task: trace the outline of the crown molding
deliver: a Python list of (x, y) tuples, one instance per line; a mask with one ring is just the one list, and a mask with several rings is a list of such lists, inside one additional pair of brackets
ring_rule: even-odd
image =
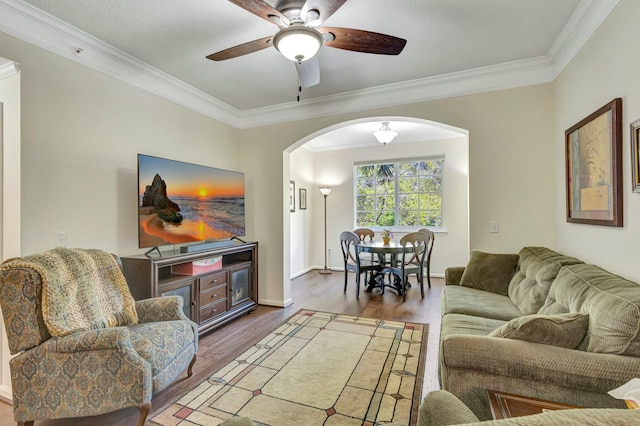
[(582, 0), (554, 43), (548, 52), (547, 56), (553, 65), (553, 80), (560, 74), (617, 5), (620, 0)]
[(552, 82), (552, 69), (551, 64), (546, 57), (534, 58), (437, 76), (390, 84), (367, 89), (348, 92), (296, 102), (292, 102), (261, 108), (245, 110), (240, 113), (241, 118), (240, 123), (241, 128), (257, 127), (266, 125), (381, 108), (487, 92)]
[(233, 126), (237, 125), (238, 110), (116, 48), (20, 0), (0, 0), (0, 30), (6, 33), (95, 70), (215, 119)]
[(7, 60), (5, 61), (0, 61), (0, 80), (18, 73), (20, 70), (20, 64), (12, 61)]
[(0, 30), (56, 54), (222, 122), (240, 129), (400, 105), (546, 83), (553, 81), (580, 49), (620, 0), (582, 0), (575, 12), (546, 56), (432, 77), (392, 84), (297, 102), (292, 102), (254, 109), (239, 110), (44, 12), (20, 0), (0, 0)]

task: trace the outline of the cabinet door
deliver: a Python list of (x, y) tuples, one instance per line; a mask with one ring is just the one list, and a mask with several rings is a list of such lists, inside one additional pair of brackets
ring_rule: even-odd
[(241, 266), (233, 268), (229, 270), (230, 288), (230, 302), (232, 307), (248, 300), (252, 300), (254, 296), (253, 293), (251, 264), (248, 263)]
[(194, 287), (195, 281), (189, 281), (160, 288), (160, 295), (162, 296), (179, 295), (183, 297), (183, 312), (189, 319), (194, 320), (193, 307), (195, 303), (194, 298)]

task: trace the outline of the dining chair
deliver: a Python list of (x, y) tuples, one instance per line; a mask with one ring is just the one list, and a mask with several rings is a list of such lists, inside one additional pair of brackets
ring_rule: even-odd
[(429, 237), (427, 244), (427, 250), (424, 267), (426, 268), (426, 276), (429, 288), (431, 288), (430, 275), (430, 263), (431, 255), (435, 241), (435, 234), (432, 230), (425, 228), (417, 230), (417, 232), (425, 234)]
[[(414, 232), (405, 235), (401, 238), (400, 243), (404, 248), (401, 259), (393, 264), (384, 266), (381, 271), (384, 275), (388, 273), (395, 275), (399, 281), (399, 289), (402, 294), (403, 301), (406, 301), (406, 295), (408, 286), (408, 276), (415, 273), (420, 287), (421, 293), (421, 297), (424, 298), (423, 278), (424, 277), (423, 268), (429, 240), (429, 236), (421, 232)], [(408, 250), (406, 246), (411, 246), (412, 250)]]
[(356, 233), (349, 231), (345, 231), (340, 234), (340, 239), (343, 256), (345, 273), (344, 290), (346, 293), (348, 280), (348, 272), (352, 271), (356, 273), (356, 295), (359, 296), (360, 286), (360, 277), (362, 273), (377, 271), (380, 269), (380, 265), (376, 262), (371, 262), (366, 259), (362, 259), (359, 255), (358, 250), (358, 246), (361, 240)]
[[(353, 231), (359, 238), (361, 243), (364, 242), (373, 242), (375, 235), (375, 231), (369, 228), (358, 228)], [(377, 263), (372, 252), (369, 257), (366, 261), (372, 264)], [(365, 272), (365, 283), (368, 279), (369, 272)], [(366, 254), (360, 254), (361, 258), (366, 256)]]

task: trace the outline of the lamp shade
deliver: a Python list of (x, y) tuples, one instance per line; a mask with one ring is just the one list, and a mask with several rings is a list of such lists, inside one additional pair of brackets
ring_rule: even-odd
[(389, 122), (383, 122), (381, 129), (373, 133), (373, 135), (377, 140), (380, 143), (384, 145), (391, 142), (398, 134), (398, 133), (392, 130), (389, 126)]
[(325, 197), (329, 195), (332, 189), (333, 188), (327, 187), (320, 187), (319, 189), (320, 191)]
[(281, 29), (273, 38), (273, 43), (277, 50), (285, 56), (288, 60), (299, 62), (305, 61), (312, 58), (319, 50), (323, 43), (323, 38), (321, 33), (313, 28), (308, 27), (301, 25), (293, 25), (289, 27)]

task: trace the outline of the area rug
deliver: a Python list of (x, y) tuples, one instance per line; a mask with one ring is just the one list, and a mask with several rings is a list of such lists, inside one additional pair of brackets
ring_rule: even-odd
[(423, 380), (428, 326), (424, 324), (389, 321), (306, 310), (301, 310), (267, 336), (178, 400), (152, 417), (151, 424), (167, 426), (182, 425), (216, 425), (233, 416), (247, 416), (259, 425), (278, 426), (347, 425), (377, 425), (395, 421), (415, 425)]

